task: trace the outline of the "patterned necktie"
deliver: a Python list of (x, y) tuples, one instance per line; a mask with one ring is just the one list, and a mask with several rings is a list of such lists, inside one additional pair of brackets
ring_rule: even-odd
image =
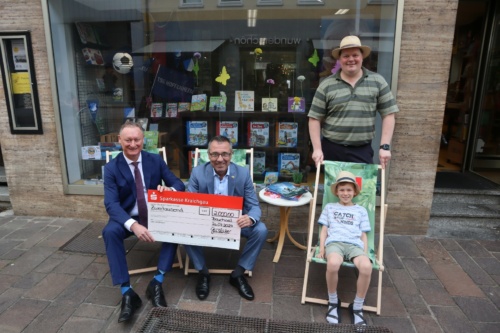
[(134, 167), (134, 173), (135, 181), (137, 196), (137, 200), (139, 215), (139, 223), (147, 228), (148, 214), (147, 205), (146, 200), (144, 194), (144, 188), (142, 178), (140, 171), (138, 167), (138, 162), (131, 162)]

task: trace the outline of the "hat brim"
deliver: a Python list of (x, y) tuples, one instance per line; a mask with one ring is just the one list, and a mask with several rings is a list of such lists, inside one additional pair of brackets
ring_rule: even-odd
[(341, 182), (336, 182), (331, 185), (330, 187), (332, 194), (338, 197), (336, 191), (337, 193), (337, 186), (340, 184), (353, 184), (355, 188), (355, 192), (356, 192), (354, 196), (355, 196), (359, 195), (360, 191), (360, 189), (358, 183), (354, 182), (346, 181), (339, 181)]
[(339, 59), (340, 53), (343, 50), (348, 49), (357, 48), (361, 49), (363, 55), (363, 59), (364, 59), (369, 56), (371, 52), (371, 48), (368, 46), (360, 45), (362, 46), (350, 46), (342, 48), (341, 47), (337, 48), (332, 51), (332, 57), (335, 59)]

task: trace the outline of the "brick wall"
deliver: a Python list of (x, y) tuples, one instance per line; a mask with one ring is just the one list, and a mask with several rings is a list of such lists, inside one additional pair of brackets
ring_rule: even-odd
[[(451, 53), (458, 0), (405, 0), (397, 96), (401, 111), (398, 115), (393, 144), (393, 158), (391, 166), (387, 200), (389, 207), (387, 219), (387, 233), (426, 234), (432, 200), (443, 114), (444, 110)], [(30, 30), (32, 34), (34, 56), (44, 135), (10, 135), (4, 94), (0, 92), (0, 138), (13, 209), (16, 215), (29, 215), (75, 217), (83, 217), (102, 220), (106, 218), (102, 196), (64, 195), (63, 190), (60, 151), (58, 145), (52, 95), (50, 87), (48, 62), (42, 14), (41, 0), (0, 0), (1, 21), (0, 30)], [(290, 222), (292, 231), (301, 227), (308, 214), (307, 209), (299, 214), (300, 209), (294, 209)], [(269, 228), (275, 230), (278, 221), (277, 208), (262, 208), (271, 217), (266, 219)]]

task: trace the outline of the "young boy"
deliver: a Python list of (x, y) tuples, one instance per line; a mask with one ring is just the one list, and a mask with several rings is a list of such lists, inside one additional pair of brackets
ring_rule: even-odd
[(338, 273), (344, 259), (352, 261), (359, 271), (356, 296), (354, 303), (350, 304), (349, 308), (354, 324), (366, 325), (362, 310), (365, 297), (370, 283), (372, 267), (371, 261), (367, 255), (367, 233), (371, 230), (368, 214), (365, 208), (352, 202), (353, 198), (359, 194), (360, 190), (353, 174), (346, 171), (340, 171), (335, 183), (331, 185), (331, 192), (340, 199), (338, 203), (328, 203), (324, 208), (318, 222), (322, 225), (318, 258), (326, 258), (327, 262), (326, 277), (329, 298), (328, 309), (326, 318), (329, 323), (336, 324), (340, 323), (340, 301), (337, 295)]

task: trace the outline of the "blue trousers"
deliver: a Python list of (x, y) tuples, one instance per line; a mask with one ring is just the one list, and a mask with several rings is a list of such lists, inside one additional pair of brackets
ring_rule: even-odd
[[(247, 270), (252, 270), (260, 252), (266, 240), (267, 234), (267, 229), (264, 223), (260, 222), (251, 227), (248, 227), (241, 229), (241, 236), (247, 239), (246, 243), (239, 260), (237, 264)], [(188, 255), (193, 263), (194, 268), (199, 271), (205, 266), (205, 260), (203, 247), (199, 246), (190, 246), (186, 245), (185, 248)]]
[[(125, 239), (133, 235), (133, 233), (128, 231), (125, 227), (116, 222), (110, 221), (104, 228), (102, 234), (105, 244), (106, 252), (110, 269), (113, 285), (121, 284), (130, 281), (126, 259), (126, 255), (124, 243)], [(171, 270), (176, 253), (177, 248), (177, 244), (167, 243), (162, 243), (161, 250), (157, 266), (159, 270), (166, 272)]]

